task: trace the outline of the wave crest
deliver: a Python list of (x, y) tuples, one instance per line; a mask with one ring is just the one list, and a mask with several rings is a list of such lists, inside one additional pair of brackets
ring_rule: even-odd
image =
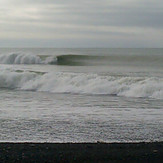
[(163, 78), (128, 77), (103, 76), (95, 74), (70, 73), (48, 73), (46, 74), (30, 72), (1, 72), (0, 75), (0, 87), (3, 88), (22, 90), (39, 91), (43, 91), (55, 93), (76, 93), (80, 94), (101, 95), (103, 94), (108, 95), (113, 95), (129, 97), (139, 97), (148, 98), (163, 99)]
[(114, 55), (110, 56), (104, 56), (84, 55), (78, 55), (70, 54), (54, 56), (42, 55), (38, 55), (13, 53), (11, 54), (0, 55), (0, 63), (3, 64), (52, 64), (57, 65), (76, 66), (84, 66), (103, 65), (133, 65), (140, 66), (144, 65), (149, 66), (162, 67), (163, 57), (161, 56), (131, 56), (118, 56)]
[(53, 56), (45, 56), (43, 57), (35, 55), (29, 54), (24, 54), (14, 53), (12, 53), (10, 54), (1, 55), (0, 58), (0, 63), (3, 64), (51, 64), (56, 62), (56, 58)]

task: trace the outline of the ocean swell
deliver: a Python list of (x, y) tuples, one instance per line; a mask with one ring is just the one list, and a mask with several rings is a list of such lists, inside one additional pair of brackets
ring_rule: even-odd
[(16, 53), (12, 53), (10, 54), (0, 55), (0, 64), (52, 64), (56, 65), (75, 66), (84, 66), (107, 65), (135, 65), (140, 66), (144, 65), (149, 66), (162, 67), (163, 57), (161, 56), (128, 56), (130, 55), (122, 56), (111, 55), (107, 56), (98, 55), (100, 56), (88, 55), (74, 55), (70, 54), (54, 56), (52, 55), (38, 55), (28, 54)]
[(28, 91), (42, 91), (56, 93), (75, 93), (79, 94), (102, 95), (112, 95), (130, 97), (137, 97), (148, 98), (163, 99), (163, 78), (143, 77), (127, 77), (105, 76), (101, 76), (97, 74), (74, 73), (46, 73), (46, 74), (34, 72), (4, 72), (0, 72), (0, 88), (14, 89)]

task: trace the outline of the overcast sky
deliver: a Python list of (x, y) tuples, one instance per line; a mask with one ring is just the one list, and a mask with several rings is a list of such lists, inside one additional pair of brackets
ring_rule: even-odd
[(163, 0), (0, 0), (0, 47), (163, 47)]

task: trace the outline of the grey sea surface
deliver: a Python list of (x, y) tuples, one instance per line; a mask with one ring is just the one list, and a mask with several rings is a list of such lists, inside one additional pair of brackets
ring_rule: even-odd
[(63, 48), (59, 49), (51, 48), (1, 48), (0, 51), (0, 135), (0, 142), (95, 142), (99, 141), (110, 142), (120, 142), (163, 141), (163, 49), (104, 49), (100, 48), (86, 49), (67, 49)]

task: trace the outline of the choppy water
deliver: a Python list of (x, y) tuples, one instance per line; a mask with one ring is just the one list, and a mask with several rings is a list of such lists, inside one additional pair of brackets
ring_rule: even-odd
[(61, 142), (93, 142), (97, 141), (116, 142), (141, 141), (163, 141), (163, 49), (47, 49), (42, 48), (38, 49), (0, 49), (0, 134), (0, 141)]

